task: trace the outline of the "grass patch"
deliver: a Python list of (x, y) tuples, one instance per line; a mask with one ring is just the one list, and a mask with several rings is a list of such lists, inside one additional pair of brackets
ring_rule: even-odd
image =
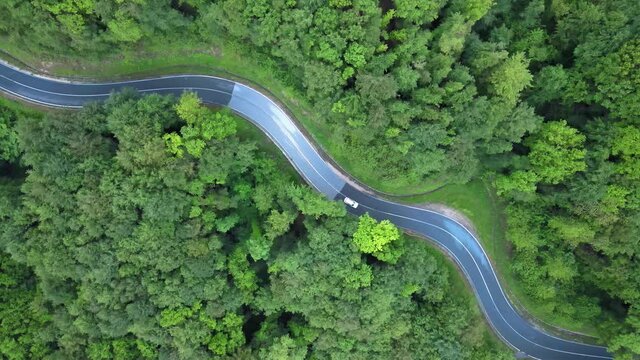
[(400, 201), (410, 203), (436, 203), (443, 204), (456, 209), (464, 215), (471, 221), (485, 248), (496, 264), (509, 264), (509, 254), (507, 250), (509, 244), (505, 237), (505, 232), (502, 206), (494, 197), (491, 190), (483, 180), (475, 179), (464, 185), (457, 184), (447, 185), (437, 190), (427, 194), (400, 198)]
[(36, 117), (40, 117), (44, 114), (44, 110), (37, 106), (26, 103), (21, 101), (17, 101), (6, 98), (0, 97), (0, 106), (11, 110), (16, 113), (19, 113), (24, 115)]

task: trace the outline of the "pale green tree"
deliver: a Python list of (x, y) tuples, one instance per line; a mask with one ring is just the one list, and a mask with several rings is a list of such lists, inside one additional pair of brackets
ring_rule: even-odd
[(567, 125), (566, 121), (563, 120), (559, 121), (553, 121), (543, 124), (539, 132), (526, 141), (531, 150), (529, 157), (533, 170), (539, 177), (540, 181), (553, 184), (557, 184), (571, 175), (579, 171), (584, 171), (586, 167), (585, 157), (586, 153), (584, 146), (585, 136), (579, 133), (578, 130)]
[(357, 231), (353, 234), (353, 241), (360, 251), (364, 253), (371, 254), (380, 260), (392, 263), (396, 262), (403, 252), (401, 237), (401, 233), (397, 227), (388, 220), (378, 222), (369, 215), (365, 214), (360, 218)]
[(516, 53), (511, 56), (493, 70), (490, 76), (490, 82), (494, 93), (512, 103), (516, 103), (522, 90), (529, 86), (533, 78), (528, 69), (529, 62), (525, 57), (523, 53)]
[(615, 155), (620, 156), (622, 161), (617, 166), (619, 172), (626, 175), (630, 180), (640, 180), (640, 128), (636, 126), (625, 126), (623, 127), (618, 127), (616, 133), (616, 137), (613, 143), (612, 150), (612, 154)]

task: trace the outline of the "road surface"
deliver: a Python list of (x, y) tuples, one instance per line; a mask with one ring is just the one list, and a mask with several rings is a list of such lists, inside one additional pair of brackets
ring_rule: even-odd
[(471, 285), (488, 321), (495, 331), (509, 346), (535, 359), (553, 360), (604, 359), (613, 358), (604, 347), (580, 343), (555, 337), (539, 329), (516, 311), (506, 296), (486, 253), (472, 233), (456, 220), (437, 212), (391, 202), (361, 190), (353, 185), (334, 167), (322, 157), (320, 153), (282, 108), (267, 96), (248, 86), (222, 78), (199, 75), (180, 75), (106, 83), (78, 83), (44, 77), (21, 70), (4, 63), (0, 63), (0, 90), (30, 102), (52, 107), (81, 108), (85, 103), (104, 100), (113, 92), (126, 88), (132, 88), (142, 93), (154, 93), (178, 96), (185, 91), (194, 91), (206, 103), (230, 108), (263, 130), (282, 151), (307, 182), (330, 199), (341, 200), (346, 196), (357, 201), (361, 205), (356, 209), (347, 207), (350, 212), (359, 215), (367, 212), (376, 219), (388, 219), (399, 227), (420, 234), (439, 245), (458, 263)]

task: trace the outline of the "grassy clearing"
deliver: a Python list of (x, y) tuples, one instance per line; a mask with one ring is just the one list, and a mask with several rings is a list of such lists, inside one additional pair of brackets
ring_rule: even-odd
[(454, 184), (445, 186), (428, 194), (400, 198), (401, 201), (409, 203), (438, 203), (454, 208), (468, 218), (472, 223), (484, 247), (498, 266), (504, 266), (509, 264), (509, 243), (505, 237), (505, 232), (502, 205), (493, 197), (493, 192), (484, 181), (477, 179), (463, 185)]

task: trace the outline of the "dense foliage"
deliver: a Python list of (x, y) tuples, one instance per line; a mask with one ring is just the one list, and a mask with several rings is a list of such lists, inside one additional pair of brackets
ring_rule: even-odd
[[(361, 223), (346, 214), (341, 204), (327, 201), (309, 187), (300, 185), (252, 142), (235, 135), (235, 120), (227, 113), (205, 111), (191, 93), (178, 100), (153, 95), (141, 99), (130, 93), (117, 94), (103, 105), (93, 104), (78, 113), (53, 113), (40, 118), (12, 113), (12, 128), (22, 151), (21, 164), (29, 170), (25, 180), (2, 178), (0, 246), (16, 260), (3, 253), (0, 258), (0, 354), (11, 359), (41, 358), (134, 359), (175, 358), (187, 359), (232, 358), (293, 359), (315, 358), (444, 359), (493, 359), (507, 355), (495, 352), (466, 300), (452, 296), (447, 272), (420, 241), (400, 239), (400, 232), (388, 222), (379, 223), (367, 216)], [(371, 252), (361, 244), (379, 242)]]
[[(37, 54), (98, 54), (182, 37), (203, 42), (224, 37), (258, 49), (287, 71), (284, 80), (297, 87), (314, 104), (318, 115), (332, 131), (332, 139), (360, 161), (376, 168), (381, 178), (391, 181), (401, 178), (411, 181), (464, 182), (480, 173), (488, 176), (507, 203), (507, 234), (514, 247), (513, 269), (532, 300), (544, 306), (546, 313), (580, 323), (601, 323), (600, 333), (622, 359), (640, 353), (640, 185), (640, 6), (636, 0), (428, 0), (369, 1), (365, 0), (294, 1), (200, 0), (146, 2), (95, 0), (78, 1), (10, 0), (0, 3), (0, 34)], [(263, 230), (264, 238), (249, 237), (248, 251), (254, 259), (268, 259), (269, 243), (295, 218), (290, 209), (277, 209), (269, 215), (273, 230)], [(359, 248), (382, 260), (396, 257), (380, 226), (380, 239), (358, 242)], [(0, 144), (7, 144), (0, 157), (16, 157), (16, 137), (2, 127), (9, 117), (0, 112)], [(180, 139), (169, 133), (166, 141), (181, 150)], [(358, 233), (373, 233), (377, 225), (369, 224)]]
[[(477, 46), (499, 46), (510, 52), (523, 52), (530, 60), (534, 76), (531, 87), (521, 98), (547, 120), (502, 162), (496, 182), (497, 190), (507, 199), (508, 235), (515, 248), (513, 268), (531, 296), (544, 304), (549, 313), (581, 321), (591, 321), (602, 318), (600, 333), (623, 359), (640, 354), (640, 285), (638, 256), (640, 252), (640, 62), (639, 30), (640, 8), (637, 1), (554, 1), (550, 3), (542, 1), (500, 1), (478, 27)], [(627, 317), (623, 326), (616, 320)]]
[[(391, 180), (418, 181), (426, 179), (465, 182), (477, 173), (479, 156), (508, 152), (512, 142), (519, 141), (526, 131), (534, 129), (541, 120), (528, 105), (517, 103), (518, 95), (531, 80), (527, 67), (529, 61), (520, 53), (508, 55), (506, 51), (499, 52), (484, 61), (461, 63), (466, 41), (475, 22), (490, 9), (492, 1), (387, 1), (381, 9), (376, 1), (311, 1), (307, 2), (226, 0), (220, 1), (161, 1), (152, 5), (144, 2), (90, 0), (57, 2), (35, 1), (30, 4), (10, 1), (0, 6), (7, 20), (0, 32), (33, 51), (52, 53), (99, 53), (115, 47), (129, 47), (131, 42), (146, 43), (169, 39), (175, 36), (201, 37), (204, 41), (224, 35), (251, 44), (278, 59), (287, 70), (289, 82), (300, 85), (332, 131), (332, 139), (363, 161), (375, 165), (383, 178)], [(47, 24), (46, 34), (27, 34), (34, 17)], [(485, 75), (481, 82), (474, 81), (473, 73)]]

